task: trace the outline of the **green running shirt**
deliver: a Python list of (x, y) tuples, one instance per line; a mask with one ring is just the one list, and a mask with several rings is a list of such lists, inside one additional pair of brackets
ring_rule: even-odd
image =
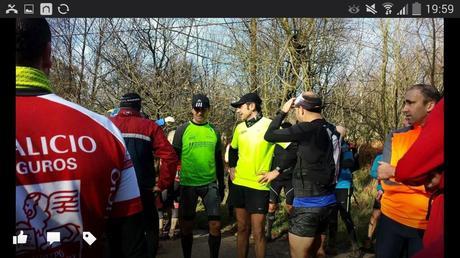
[(270, 172), (271, 164), (275, 147), (275, 144), (278, 144), (285, 149), (290, 143), (275, 143), (268, 142), (263, 138), (272, 120), (264, 117), (263, 117), (248, 129), (245, 122), (240, 123), (235, 129), (231, 145), (232, 149), (238, 149), (238, 158), (235, 176), (233, 183), (239, 185), (259, 190), (269, 190), (269, 185), (258, 183), (260, 175), (264, 173)]
[[(191, 186), (200, 186), (208, 184), (216, 180), (216, 151), (220, 150), (218, 134), (211, 124), (198, 125), (190, 122), (188, 124), (182, 125), (186, 127), (181, 142), (173, 142), (173, 146), (181, 151), (181, 160), (180, 185)], [(179, 136), (174, 139), (180, 139)], [(175, 132), (178, 133), (179, 129)]]

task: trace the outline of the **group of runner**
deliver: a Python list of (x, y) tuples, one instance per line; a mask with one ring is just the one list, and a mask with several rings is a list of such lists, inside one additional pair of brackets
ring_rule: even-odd
[[(35, 257), (55, 255), (93, 257), (100, 257), (107, 251), (110, 257), (154, 257), (158, 249), (159, 219), (155, 200), (164, 190), (178, 185), (178, 214), (182, 252), (185, 258), (192, 257), (194, 223), (198, 198), (202, 200), (208, 220), (209, 231), (208, 240), (210, 257), (218, 257), (221, 241), (221, 203), (225, 195), (223, 149), (220, 134), (208, 119), (212, 103), (206, 95), (196, 94), (192, 97), (190, 121), (178, 126), (170, 142), (159, 125), (142, 114), (142, 99), (136, 92), (122, 95), (118, 111), (108, 118), (65, 100), (53, 94), (47, 77), (51, 64), (51, 35), (49, 26), (45, 19), (18, 19), (16, 56), (16, 126), (17, 232), (29, 236), (30, 242), (17, 248), (17, 257)], [(357, 251), (357, 240), (349, 210), (350, 185), (340, 181), (350, 181), (351, 171), (349, 145), (344, 141), (345, 129), (327, 122), (322, 115), (323, 103), (321, 98), (311, 90), (287, 101), (272, 120), (262, 114), (262, 101), (256, 92), (245, 94), (237, 101), (230, 103), (241, 121), (234, 130), (228, 150), (228, 173), (232, 184), (228, 191), (237, 222), (237, 257), (248, 257), (249, 239), (253, 235), (255, 256), (265, 258), (267, 234), (273, 223), (280, 187), (284, 187), (287, 199), (289, 218), (289, 243), (291, 258), (325, 256), (324, 246), (326, 231), (330, 229), (330, 242), (334, 244), (337, 216), (339, 210), (351, 237), (353, 249)], [(391, 132), (386, 139), (382, 156), (377, 168), (377, 177), (381, 183), (383, 193), (380, 200), (381, 214), (378, 222), (376, 253), (378, 258), (419, 255), (424, 246), (428, 251), (441, 249), (443, 233), (434, 223), (443, 223), (443, 153), (439, 154), (442, 137), (437, 138), (435, 153), (424, 154), (419, 142), (418, 138), (426, 141), (422, 128), (429, 113), (435, 109), (438, 120), (440, 94), (432, 85), (416, 84), (407, 89), (403, 111), (410, 126)], [(82, 231), (90, 231), (100, 240), (94, 245), (83, 245)], [(47, 244), (45, 232), (61, 231), (60, 243)], [(407, 152), (435, 156), (419, 162), (404, 156)], [(284, 120), (292, 110), (296, 121), (293, 125)], [(161, 160), (157, 172), (154, 165), (154, 156)], [(441, 134), (432, 121), (427, 127)]]

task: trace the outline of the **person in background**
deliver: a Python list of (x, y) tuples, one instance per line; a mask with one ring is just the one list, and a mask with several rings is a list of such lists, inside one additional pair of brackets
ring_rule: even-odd
[(171, 239), (175, 239), (179, 237), (178, 221), (179, 215), (179, 197), (178, 199), (179, 191), (179, 176), (180, 170), (178, 170), (175, 179), (174, 184), (167, 189), (163, 190), (156, 198), (156, 207), (158, 208), (160, 239), (164, 240)]
[[(168, 124), (172, 123), (176, 122), (175, 121), (174, 117), (170, 116), (166, 116), (168, 117), (157, 119), (155, 122), (157, 125), (162, 127)], [(120, 109), (119, 106), (118, 108), (114, 108), (107, 111), (106, 114), (107, 117), (113, 117), (117, 115), (119, 113)], [(149, 116), (145, 113), (141, 111), (140, 112), (142, 117), (149, 119)]]
[[(176, 170), (176, 174), (173, 186), (171, 186), (168, 190), (168, 198), (170, 201), (171, 205), (170, 209), (170, 213), (171, 221), (168, 235), (170, 239), (174, 239), (178, 237), (179, 237), (179, 230), (177, 227), (179, 219), (179, 207), (180, 183), (180, 172), (181, 168), (179, 163)], [(172, 145), (174, 137), (175, 133), (175, 130), (169, 132), (167, 138), (168, 140)]]
[(172, 116), (168, 116), (164, 118), (161, 118), (155, 121), (156, 124), (163, 127), (164, 126), (167, 124), (172, 123), (176, 122), (175, 121), (175, 120)]
[[(167, 202), (167, 189), (166, 189), (161, 192), (162, 193), (156, 194), (155, 201), (155, 207), (157, 208), (159, 220), (159, 236), (160, 240), (166, 240), (167, 233), (165, 233), (165, 227), (167, 223), (166, 224), (165, 218), (165, 214), (169, 209)], [(156, 181), (158, 181), (158, 177), (157, 176)]]
[(346, 227), (352, 247), (352, 253), (348, 257), (358, 257), (360, 256), (357, 236), (351, 214), (351, 200), (353, 193), (353, 169), (356, 169), (354, 156), (351, 150), (350, 150), (348, 142), (345, 140), (347, 131), (346, 127), (340, 126), (336, 126), (336, 130), (340, 133), (341, 139), (340, 170), (336, 186), (335, 193), (338, 204), (332, 215), (328, 225), (329, 231), (326, 252), (335, 255), (337, 254), (336, 243), (336, 239), (338, 227), (338, 214), (340, 211), (340, 216)]
[(370, 171), (370, 176), (378, 181), (376, 187), (377, 191), (377, 195), (374, 199), (373, 205), (373, 209), (371, 215), (368, 226), (368, 233), (363, 245), (361, 249), (362, 251), (370, 253), (374, 253), (374, 250), (372, 241), (375, 230), (377, 226), (378, 220), (381, 214), (380, 206), (380, 201), (383, 194), (383, 190), (380, 181), (376, 178), (378, 177), (377, 173), (377, 169), (382, 157), (382, 151), (380, 150), (377, 154), (372, 163)]
[[(177, 156), (173, 148), (167, 139), (161, 127), (151, 120), (145, 118), (141, 115), (142, 101), (140, 96), (136, 93), (128, 93), (122, 96), (120, 103), (120, 111), (110, 119), (121, 131), (136, 170), (137, 179), (141, 193), (141, 197), (144, 209), (144, 217), (145, 235), (147, 239), (149, 257), (155, 257), (158, 248), (159, 236), (159, 221), (157, 209), (155, 205), (155, 195), (160, 193), (169, 187), (173, 184), (178, 162)], [(154, 156), (160, 159), (159, 181), (155, 180), (157, 173), (154, 166)]]
[[(229, 153), (231, 145), (232, 138), (230, 137), (229, 137), (226, 142), (225, 146), (224, 162), (225, 170), (223, 170), (227, 172), (227, 186), (228, 192), (226, 202), (228, 212), (229, 220), (233, 221), (235, 218), (234, 209), (231, 198), (231, 189), (233, 185), (229, 172)], [(236, 229), (236, 224), (234, 224), (234, 229)]]

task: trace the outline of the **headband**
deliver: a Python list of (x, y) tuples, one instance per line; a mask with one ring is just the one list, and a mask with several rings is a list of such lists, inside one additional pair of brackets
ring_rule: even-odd
[(294, 106), (296, 107), (301, 106), (308, 111), (317, 112), (321, 111), (322, 107), (322, 102), (320, 98), (318, 97), (303, 96), (301, 93), (295, 100), (294, 102)]

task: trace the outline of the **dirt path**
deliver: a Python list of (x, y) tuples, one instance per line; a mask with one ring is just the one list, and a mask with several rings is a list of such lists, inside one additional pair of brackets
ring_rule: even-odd
[[(157, 257), (160, 258), (178, 258), (182, 257), (182, 253), (180, 240), (165, 240), (160, 242), (160, 246)], [(266, 257), (268, 258), (289, 257), (289, 249), (287, 237), (283, 237), (267, 244), (267, 248)], [(220, 258), (233, 258), (237, 257), (236, 246), (236, 237), (231, 234), (223, 234), (220, 252)], [(192, 257), (204, 258), (209, 257), (209, 253), (207, 240), (208, 238), (206, 234), (202, 233), (203, 234), (195, 234), (192, 253)], [(343, 252), (336, 256), (329, 256), (327, 257), (346, 258), (349, 253), (345, 250), (338, 250)], [(251, 243), (248, 257), (255, 257), (253, 247), (253, 243)], [(362, 258), (371, 258), (375, 255), (365, 254)]]

